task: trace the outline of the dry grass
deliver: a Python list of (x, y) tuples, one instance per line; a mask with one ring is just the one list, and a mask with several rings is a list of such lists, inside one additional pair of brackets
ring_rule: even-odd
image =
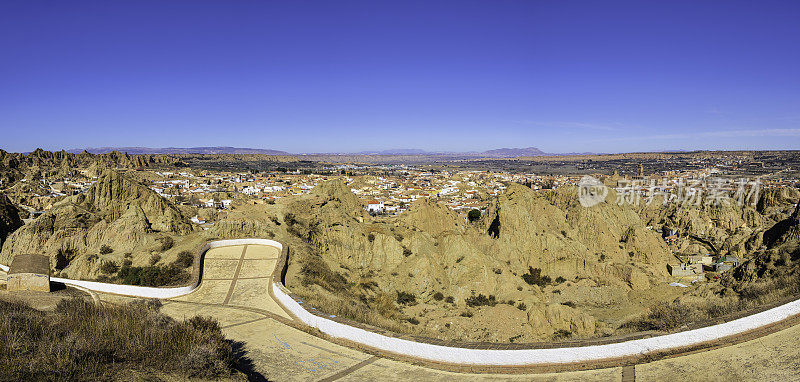
[(676, 303), (669, 305), (658, 305), (651, 307), (648, 314), (623, 324), (620, 328), (624, 330), (652, 330), (671, 331), (691, 323), (743, 312), (763, 306), (780, 302), (791, 296), (800, 295), (800, 280), (796, 275), (788, 273), (773, 278), (763, 279), (735, 288), (738, 294), (735, 298), (723, 299), (701, 303), (686, 304)]
[(60, 301), (54, 312), (39, 311), (21, 303), (0, 301), (0, 312), (3, 318), (0, 322), (0, 380), (41, 380), (68, 381), (109, 380), (130, 370), (164, 373), (187, 377), (214, 378), (231, 374), (234, 363), (234, 354), (230, 342), (224, 338), (217, 322), (213, 319), (197, 317), (178, 322), (159, 312), (160, 303), (143, 301), (124, 306), (98, 306), (79, 298)]
[(305, 308), (313, 307), (322, 312), (349, 319), (354, 321), (400, 333), (408, 332), (407, 328), (399, 322), (398, 317), (400, 316), (399, 312), (394, 305), (394, 299), (389, 296), (379, 296), (367, 302), (349, 299), (336, 296), (328, 296), (322, 297), (316, 294), (307, 294), (300, 292), (306, 303)]

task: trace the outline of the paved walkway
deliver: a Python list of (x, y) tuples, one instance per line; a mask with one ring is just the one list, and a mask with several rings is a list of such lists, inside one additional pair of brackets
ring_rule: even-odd
[[(176, 318), (186, 318), (197, 315), (212, 316), (218, 319), (227, 337), (242, 344), (252, 362), (251, 380), (264, 379), (278, 381), (383, 381), (412, 380), (426, 381), (473, 380), (514, 381), (601, 381), (663, 380), (670, 378), (680, 378), (684, 380), (704, 380), (727, 379), (734, 375), (739, 380), (757, 380), (762, 375), (769, 375), (767, 379), (800, 380), (800, 325), (758, 339), (727, 347), (641, 365), (595, 370), (549, 374), (509, 375), (452, 373), (378, 357), (330, 342), (282, 323), (292, 318), (269, 295), (269, 285), (276, 262), (280, 254), (277, 248), (259, 245), (241, 245), (215, 248), (206, 253), (203, 268), (203, 279), (199, 288), (190, 294), (164, 301), (163, 312)], [(108, 294), (99, 294), (102, 301), (117, 303), (126, 301), (130, 298)]]

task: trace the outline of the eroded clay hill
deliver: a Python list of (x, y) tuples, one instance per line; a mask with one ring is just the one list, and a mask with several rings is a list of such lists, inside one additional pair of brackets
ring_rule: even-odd
[[(324, 305), (320, 295), (337, 302), (329, 307), (335, 310), (343, 304), (363, 305), (390, 319), (408, 319), (410, 331), (451, 339), (503, 341), (549, 339), (555, 335), (572, 336), (592, 336), (609, 332), (615, 321), (645, 309), (653, 301), (629, 302), (628, 293), (643, 293), (666, 279), (666, 264), (674, 258), (658, 234), (648, 229), (635, 210), (608, 202), (589, 209), (579, 206), (574, 187), (540, 193), (521, 185), (511, 184), (503, 195), (496, 199), (480, 221), (470, 222), (449, 209), (430, 200), (419, 200), (397, 220), (374, 220), (364, 214), (363, 207), (342, 181), (333, 181), (317, 186), (311, 194), (289, 205), (284, 220), (294, 250), (287, 279), (288, 285)], [(400, 296), (400, 311), (394, 311), (385, 305), (387, 296), (392, 300)], [(612, 309), (619, 303), (617, 315), (596, 309)], [(404, 301), (410, 294), (415, 302)]]
[(88, 256), (99, 254), (102, 246), (110, 246), (117, 254), (144, 252), (157, 245), (159, 237), (188, 234), (195, 228), (175, 206), (148, 188), (125, 175), (109, 170), (84, 194), (69, 197), (56, 204), (45, 213), (30, 223), (23, 226), (8, 237), (0, 253), (0, 263), (8, 264), (15, 254), (26, 253), (39, 253), (51, 256), (53, 267), (70, 277), (83, 278), (93, 276), (99, 266), (99, 262), (92, 263)]
[(790, 188), (769, 188), (761, 191), (757, 204), (745, 203), (741, 205), (733, 200), (720, 203), (663, 203), (663, 198), (657, 198), (649, 205), (642, 204), (639, 212), (648, 225), (676, 230), (679, 236), (675, 250), (679, 253), (708, 253), (714, 255), (730, 255), (742, 257), (764, 248), (770, 244), (764, 242), (764, 233), (777, 223), (789, 217), (800, 196), (798, 190)]

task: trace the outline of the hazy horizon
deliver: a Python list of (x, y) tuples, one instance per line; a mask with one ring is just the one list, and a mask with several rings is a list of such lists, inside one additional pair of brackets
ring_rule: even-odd
[(0, 65), (0, 128), (4, 132), (0, 148), (14, 152), (100, 147), (184, 147), (223, 146), (272, 149), (295, 153), (353, 152), (407, 149), (447, 152), (478, 152), (490, 149), (536, 147), (547, 153), (593, 152), (602, 153), (707, 150), (783, 150), (800, 148), (800, 4), (792, 1), (658, 3), (626, 2), (405, 2), (401, 4), (366, 2), (243, 3), (150, 1), (101, 3), (7, 2), (0, 4), (0, 41), (5, 53)]

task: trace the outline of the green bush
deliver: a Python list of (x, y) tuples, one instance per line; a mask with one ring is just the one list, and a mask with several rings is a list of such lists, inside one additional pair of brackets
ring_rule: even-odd
[(440, 292), (436, 292), (433, 296), (434, 300), (439, 301), (443, 300), (444, 299), (444, 295)]
[(497, 303), (496, 299), (494, 295), (489, 295), (488, 297), (482, 294), (478, 294), (480, 295), (474, 296), (474, 295), (469, 297), (465, 300), (466, 304), (471, 307), (478, 306), (495, 306)]
[(470, 222), (474, 222), (480, 219), (481, 217), (481, 211), (477, 209), (473, 209), (469, 211), (467, 215), (468, 219)]
[(527, 283), (531, 285), (537, 285), (543, 287), (551, 283), (551, 278), (545, 275), (541, 275), (541, 269), (537, 268), (529, 267), (528, 273), (522, 275), (523, 280)]
[(181, 284), (187, 282), (191, 276), (186, 271), (174, 265), (159, 266), (157, 265), (142, 267), (131, 266), (124, 263), (117, 273), (117, 275), (121, 283), (130, 285), (153, 286), (164, 286)]
[(100, 272), (105, 274), (108, 275), (112, 274), (118, 271), (119, 268), (115, 262), (111, 261), (105, 261), (101, 264), (100, 268)]

